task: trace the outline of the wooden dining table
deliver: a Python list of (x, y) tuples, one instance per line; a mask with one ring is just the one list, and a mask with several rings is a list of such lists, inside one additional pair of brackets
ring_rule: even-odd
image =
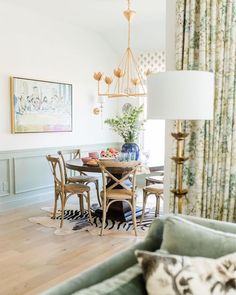
[[(107, 218), (113, 220), (125, 221), (129, 221), (132, 220), (132, 212), (130, 207), (126, 202), (118, 201), (120, 202), (115, 202), (110, 206), (108, 211), (107, 214)], [(71, 170), (74, 171), (88, 173), (101, 173), (101, 168), (97, 165), (93, 166), (93, 165), (84, 165), (81, 159), (74, 159), (66, 162), (66, 167)], [(123, 174), (127, 173), (127, 169), (124, 167), (112, 167), (108, 169), (117, 179), (121, 179)], [(161, 166), (150, 166), (149, 168), (150, 172), (154, 172), (163, 171), (165, 167)], [(102, 210), (100, 207), (95, 210), (95, 215), (99, 217), (102, 217)], [(142, 208), (140, 207), (136, 207), (136, 217), (137, 217), (141, 216), (142, 212)], [(111, 185), (108, 181), (108, 186)]]

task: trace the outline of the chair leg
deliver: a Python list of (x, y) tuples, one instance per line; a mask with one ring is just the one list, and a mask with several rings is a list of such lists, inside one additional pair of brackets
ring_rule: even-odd
[(81, 214), (84, 214), (84, 206), (83, 199), (83, 195), (80, 195), (78, 194), (80, 204), (80, 208)]
[(64, 193), (61, 197), (61, 217), (60, 228), (62, 228), (64, 220), (64, 210), (66, 201), (66, 197)]
[(156, 200), (156, 204), (155, 213), (155, 217), (157, 217), (158, 211), (158, 201), (159, 197), (158, 194), (155, 194)]
[(147, 199), (147, 195), (146, 191), (143, 190), (143, 207), (142, 214), (141, 218), (140, 223), (142, 223), (144, 218), (146, 205)]
[(100, 207), (101, 207), (100, 195), (99, 188), (99, 183), (97, 179), (95, 182), (95, 184), (97, 195), (98, 202)]
[(55, 219), (56, 217), (57, 207), (58, 195), (58, 194), (55, 190), (54, 199), (54, 207), (53, 214), (52, 218)]
[[(90, 192), (87, 192), (86, 200), (87, 200), (88, 211), (90, 223), (92, 224), (92, 217), (90, 207)], [(83, 199), (83, 196), (82, 197)]]
[(136, 215), (136, 205), (135, 196), (132, 201), (132, 208), (131, 206), (132, 212), (132, 216), (134, 228), (135, 236), (137, 236), (137, 230)]
[(100, 237), (101, 236), (103, 235), (103, 231), (105, 227), (106, 217), (106, 208), (107, 210), (106, 205), (106, 200), (103, 199), (102, 208), (103, 212), (102, 217), (102, 225), (100, 233)]
[(155, 216), (156, 218), (158, 214), (159, 216), (160, 208), (160, 197), (157, 193), (156, 196), (156, 205)]
[(160, 203), (161, 199), (159, 194), (158, 203), (158, 215), (160, 215)]

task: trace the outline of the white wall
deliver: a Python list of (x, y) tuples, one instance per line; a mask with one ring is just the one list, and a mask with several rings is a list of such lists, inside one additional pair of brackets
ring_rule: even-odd
[[(93, 72), (99, 70), (106, 72), (110, 70), (109, 64), (113, 64), (117, 59), (107, 43), (97, 34), (91, 31), (80, 29), (70, 25), (53, 21), (53, 14), (51, 20), (45, 17), (24, 9), (19, 6), (0, 1), (0, 97), (1, 101), (0, 114), (0, 150), (13, 150), (18, 149), (33, 148), (102, 143), (107, 142), (116, 141), (116, 137), (106, 126), (101, 130), (100, 117), (93, 115), (92, 110), (95, 105), (96, 93), (96, 81), (93, 80)], [(73, 133), (26, 134), (11, 134), (10, 129), (10, 105), (9, 76), (15, 76), (71, 83), (73, 84)], [(117, 106), (117, 101), (106, 101), (104, 117), (111, 116), (116, 112)]]
[[(131, 46), (135, 56), (137, 56), (142, 53), (148, 51), (148, 52), (159, 51), (165, 50), (165, 36), (166, 38), (165, 29), (165, 17), (159, 21), (156, 21), (155, 23), (147, 21), (145, 24), (140, 25), (135, 24), (135, 20), (131, 28)], [(125, 22), (123, 26), (124, 27), (120, 26), (111, 30), (107, 30), (106, 35), (110, 45), (111, 45), (114, 50), (121, 58), (125, 51), (127, 46), (127, 26)], [(136, 16), (138, 19), (139, 15)], [(163, 2), (163, 6), (165, 5)], [(145, 3), (142, 4), (145, 5)]]

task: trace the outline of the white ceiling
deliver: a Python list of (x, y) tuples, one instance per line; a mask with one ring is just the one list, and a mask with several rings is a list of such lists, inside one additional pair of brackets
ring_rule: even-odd
[[(127, 23), (122, 14), (127, 7), (127, 0), (7, 0), (8, 3), (16, 4), (29, 9), (36, 11), (41, 14), (50, 18), (91, 29), (96, 31), (103, 36), (117, 52), (126, 47), (127, 33)], [(158, 49), (164, 49), (165, 45), (165, 4), (166, 0), (131, 0), (131, 8), (138, 13), (133, 21), (132, 28), (133, 46), (136, 51), (142, 51)]]

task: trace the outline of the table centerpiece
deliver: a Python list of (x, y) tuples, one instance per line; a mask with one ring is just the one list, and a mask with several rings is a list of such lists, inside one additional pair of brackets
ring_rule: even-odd
[(143, 129), (144, 124), (144, 120), (139, 118), (142, 113), (143, 113), (144, 109), (143, 105), (139, 106), (132, 106), (132, 104), (129, 108), (125, 109), (124, 110), (121, 115), (120, 115), (115, 116), (115, 118), (110, 118), (105, 120), (105, 123), (109, 125), (113, 131), (117, 133), (123, 138), (124, 142), (121, 152), (126, 153), (135, 153), (136, 157), (135, 156), (135, 160), (139, 160), (139, 147), (136, 142), (138, 139), (140, 133)]

